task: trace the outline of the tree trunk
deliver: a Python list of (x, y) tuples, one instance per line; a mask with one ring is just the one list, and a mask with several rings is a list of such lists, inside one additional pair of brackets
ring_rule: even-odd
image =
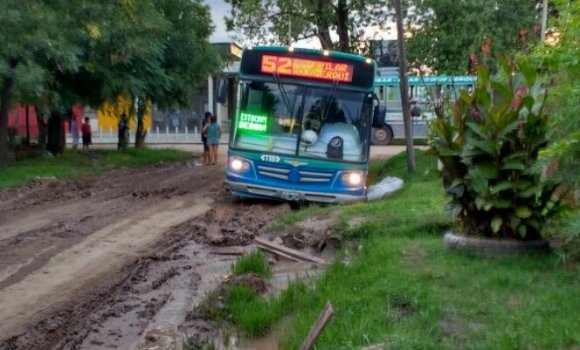
[(397, 28), (398, 40), (399, 62), (399, 71), (401, 95), (403, 115), (404, 127), (406, 142), (408, 172), (411, 173), (415, 171), (416, 164), (415, 163), (415, 158), (413, 144), (414, 140), (410, 114), (410, 104), (408, 92), (408, 88), (406, 71), (407, 67), (404, 39), (404, 32), (402, 20), (401, 0), (395, 0), (394, 4), (395, 4)]
[(147, 98), (142, 98), (137, 100), (137, 111), (136, 115), (137, 121), (135, 139), (135, 147), (137, 148), (144, 147), (147, 132), (144, 126), (144, 120), (147, 104)]
[(327, 0), (313, 0), (316, 5), (316, 16), (317, 36), (320, 42), (323, 49), (328, 50), (332, 49), (332, 41), (330, 35), (330, 27), (331, 9), (332, 11), (331, 3)]
[(47, 127), (45, 118), (45, 114), (44, 110), (38, 107), (36, 107), (37, 122), (38, 128), (38, 142), (41, 147), (43, 154), (46, 150), (47, 138)]
[(54, 155), (62, 155), (64, 152), (64, 122), (62, 117), (59, 112), (52, 112), (48, 121), (48, 131), (47, 150)]
[(26, 125), (26, 146), (30, 146), (30, 133), (29, 112), (30, 108), (29, 105), (26, 105), (25, 109)]
[(340, 51), (345, 52), (350, 52), (350, 44), (348, 28), (348, 11), (347, 4), (346, 0), (339, 0), (337, 6), (337, 31), (339, 38), (339, 47)]
[(4, 79), (2, 86), (1, 98), (0, 103), (0, 168), (5, 167), (8, 162), (8, 117), (10, 102), (11, 93), (13, 85), (13, 78), (10, 76)]

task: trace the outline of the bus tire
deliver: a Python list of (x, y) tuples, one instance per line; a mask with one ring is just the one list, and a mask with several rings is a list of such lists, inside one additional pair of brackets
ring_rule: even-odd
[(393, 137), (393, 132), (391, 128), (387, 125), (386, 125), (381, 128), (373, 128), (372, 131), (371, 140), (371, 144), (376, 145), (387, 145), (392, 141)]

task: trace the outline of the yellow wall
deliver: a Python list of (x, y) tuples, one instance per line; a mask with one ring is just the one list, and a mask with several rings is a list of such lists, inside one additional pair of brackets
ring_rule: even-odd
[[(102, 130), (117, 130), (120, 116), (124, 113), (129, 117), (131, 130), (136, 130), (135, 116), (130, 114), (131, 106), (132, 101), (120, 95), (117, 99), (117, 103), (109, 102), (105, 102), (97, 111), (97, 115), (99, 126)], [(149, 129), (151, 126), (151, 107), (149, 102), (143, 120), (145, 129)]]

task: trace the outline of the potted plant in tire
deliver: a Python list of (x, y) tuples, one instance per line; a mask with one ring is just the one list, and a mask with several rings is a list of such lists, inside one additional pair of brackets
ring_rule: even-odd
[(438, 157), (440, 174), (450, 201), (447, 205), (456, 219), (456, 233), (446, 233), (445, 244), (448, 248), (462, 248), (484, 256), (522, 253), (531, 250), (548, 250), (547, 242), (541, 239), (542, 227), (558, 211), (559, 203), (553, 194), (558, 185), (550, 179), (542, 180), (541, 175), (530, 170), (538, 158), (538, 152), (547, 145), (548, 118), (544, 110), (546, 92), (536, 81), (535, 71), (525, 60), (515, 64), (502, 57), (497, 57), (501, 72), (493, 79), (485, 66), (478, 66), (477, 85), (473, 92), (461, 91), (457, 100), (446, 114), (432, 122), (430, 132), (430, 153)]

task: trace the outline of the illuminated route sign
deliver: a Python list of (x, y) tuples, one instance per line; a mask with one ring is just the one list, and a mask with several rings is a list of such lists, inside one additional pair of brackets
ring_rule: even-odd
[(239, 118), (238, 124), (238, 128), (241, 129), (264, 132), (267, 131), (267, 116), (259, 115), (243, 112), (241, 112)]
[(313, 78), (345, 82), (352, 82), (353, 70), (353, 66), (345, 63), (329, 62), (290, 57), (267, 55), (263, 55), (261, 65), (261, 73), (276, 73), (283, 75), (309, 78)]

